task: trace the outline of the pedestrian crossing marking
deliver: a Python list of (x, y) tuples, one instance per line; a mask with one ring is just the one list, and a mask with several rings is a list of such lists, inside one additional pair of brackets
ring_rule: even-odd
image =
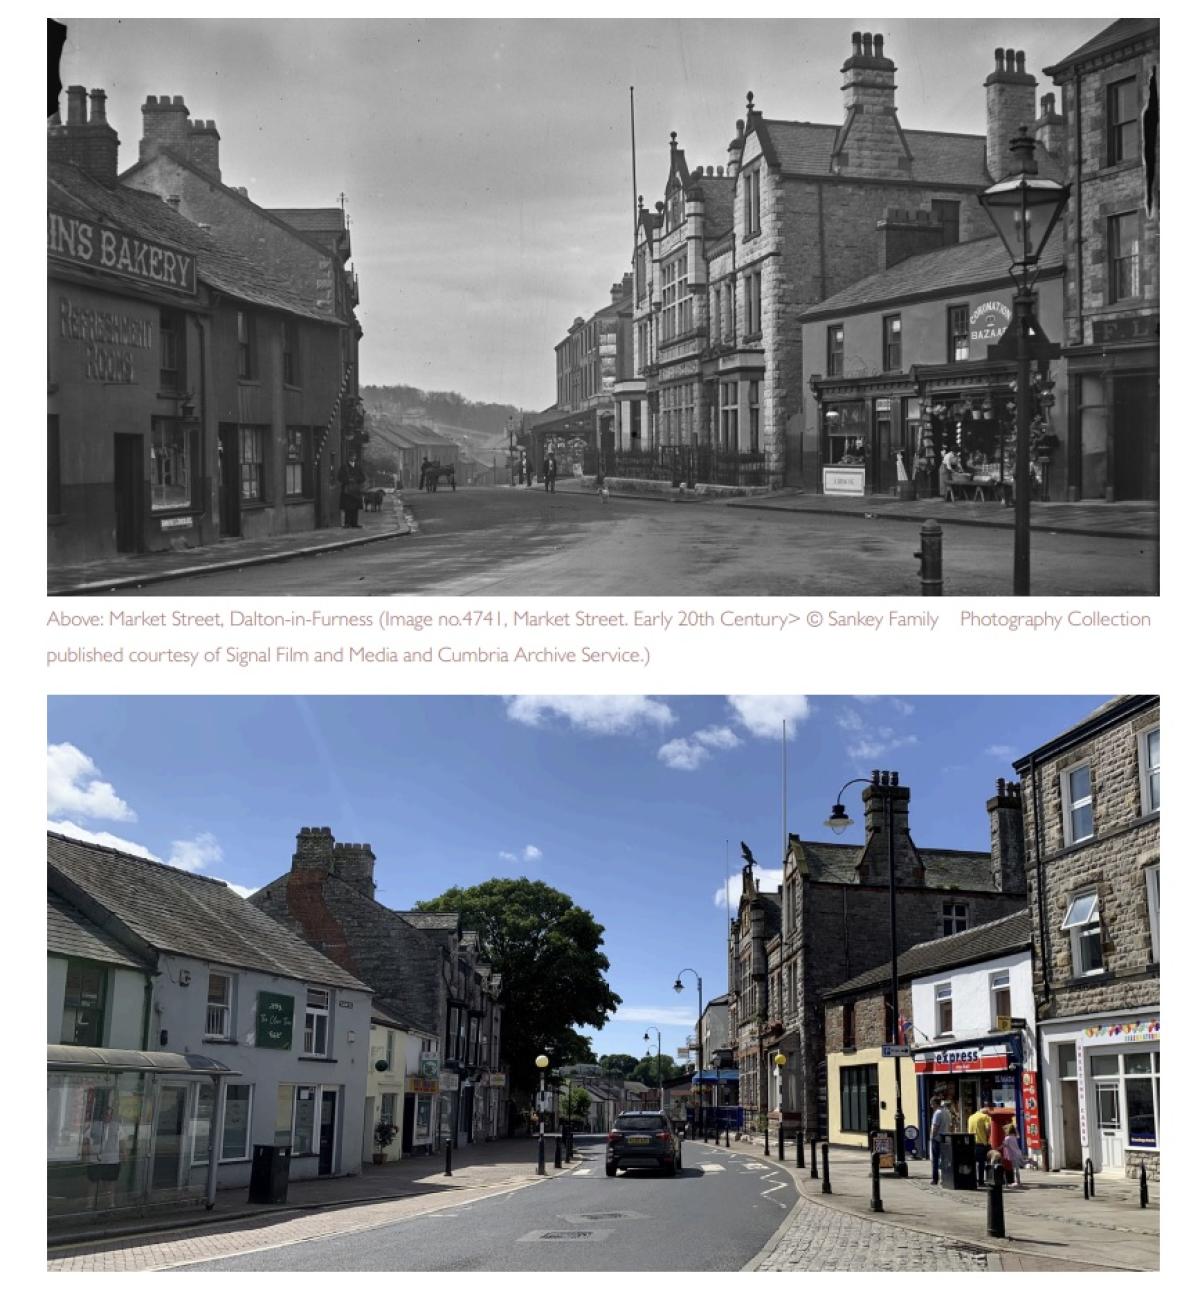
[(703, 1164), (700, 1167), (703, 1172), (724, 1172), (725, 1166), (721, 1164), (711, 1163)]

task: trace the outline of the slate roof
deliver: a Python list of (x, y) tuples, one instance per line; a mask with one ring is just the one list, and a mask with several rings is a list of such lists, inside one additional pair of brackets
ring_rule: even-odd
[(392, 912), (411, 925), (419, 929), (457, 931), (459, 926), (459, 916), (457, 912), (396, 911)]
[(143, 970), (149, 969), (146, 962), (85, 916), (75, 907), (53, 891), (48, 891), (47, 949), (50, 953), (95, 961), (103, 964)]
[(733, 228), (733, 212), (735, 181), (733, 177), (705, 176), (691, 183), (692, 188), (699, 188), (704, 200), (704, 237), (706, 241), (714, 241), (727, 233)]
[(195, 256), (198, 280), (235, 299), (329, 324), (343, 324), (339, 316), (313, 307), (310, 303), (198, 225), (186, 219), (156, 195), (126, 186), (106, 187), (73, 165), (52, 162), (48, 168), (48, 205), (73, 215), (104, 222), (147, 240), (155, 240), (180, 247)]
[(299, 231), (306, 232), (339, 232), (345, 229), (344, 215), (339, 207), (331, 208), (269, 208), (265, 211)]
[[(992, 957), (1019, 951), (1031, 946), (1031, 915), (1027, 908), (1013, 914), (958, 933), (919, 944), (902, 953), (897, 959), (898, 977), (910, 979), (955, 968)], [(825, 999), (830, 1000), (890, 983), (891, 962), (873, 968), (826, 992)]]
[[(909, 258), (884, 271), (873, 274), (849, 286), (800, 314), (801, 321), (863, 310), (875, 306), (952, 293), (963, 287), (991, 282), (1011, 285), (1009, 270), (1011, 260), (999, 235), (948, 246)], [(1063, 240), (1061, 226), (1052, 233), (1039, 267), (1044, 271), (1052, 273), (1063, 265)]]
[[(925, 871), (924, 888), (929, 889), (955, 888), (962, 891), (978, 890), (994, 891), (991, 853), (982, 852), (924, 848), (913, 842)], [(856, 884), (860, 882), (857, 867), (863, 852), (862, 846), (857, 844), (808, 842), (790, 834), (790, 849), (794, 850), (811, 880), (830, 884)]]
[(413, 450), (433, 446), (458, 448), (459, 446), (449, 437), (438, 432), (431, 427), (409, 423), (397, 423), (387, 418), (372, 414), (368, 419), (373, 433), (380, 435), (385, 443), (390, 443), (394, 446)]
[(1042, 70), (1045, 75), (1053, 78), (1059, 72), (1068, 70), (1075, 64), (1083, 61), (1113, 46), (1119, 45), (1152, 32), (1157, 32), (1159, 28), (1159, 18), (1123, 18), (1118, 19), (1057, 63)]
[(366, 985), (280, 926), (222, 882), (119, 851), (48, 832), (48, 868), (53, 886), (57, 873), (122, 922), (134, 934), (156, 950), (265, 973), (366, 992)]

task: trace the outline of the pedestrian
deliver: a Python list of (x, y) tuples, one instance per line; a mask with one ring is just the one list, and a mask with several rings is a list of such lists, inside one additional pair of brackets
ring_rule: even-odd
[(117, 1181), (119, 1177), (122, 1155), (120, 1128), (111, 1108), (106, 1106), (94, 1120), (85, 1142), (88, 1160), (87, 1175), (96, 1188), (96, 1208), (114, 1208), (117, 1202)]
[(983, 1186), (988, 1161), (989, 1143), (991, 1128), (991, 1117), (982, 1103), (967, 1121), (967, 1130), (973, 1137), (975, 1148), (975, 1157), (978, 1183)]
[(531, 463), (526, 449), (522, 448), (520, 459), (520, 465), (518, 477), (518, 484), (522, 485), (528, 488), (532, 483), (532, 472)]
[(546, 492), (555, 492), (555, 484), (557, 473), (557, 462), (553, 450), (548, 450), (543, 463), (543, 479)]
[(362, 528), (357, 518), (363, 502), (363, 489), (366, 477), (355, 452), (351, 450), (338, 473), (338, 481), (341, 487), (340, 506), (343, 513), (345, 528)]
[(953, 1126), (951, 1114), (944, 1101), (935, 1097), (932, 1102), (934, 1109), (930, 1125), (931, 1153), (932, 1165), (931, 1184), (935, 1185), (939, 1183), (943, 1142), (945, 1135), (951, 1131)]
[(420, 467), (420, 483), (419, 488), (424, 491), (429, 489), (429, 470), (432, 464), (428, 458), (423, 457)]
[(1015, 1124), (1011, 1122), (1006, 1125), (1002, 1145), (1003, 1160), (1006, 1182), (1021, 1187), (1020, 1172), (1025, 1160), (1020, 1141), (1017, 1135)]

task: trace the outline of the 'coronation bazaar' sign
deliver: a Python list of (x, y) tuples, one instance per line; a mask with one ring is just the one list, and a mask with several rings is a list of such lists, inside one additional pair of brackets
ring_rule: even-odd
[(194, 255), (163, 243), (146, 240), (100, 223), (61, 214), (50, 209), (48, 213), (47, 250), (50, 256), (98, 268), (142, 282), (189, 294), (196, 294), (196, 265)]
[(1010, 305), (1000, 300), (989, 300), (980, 303), (971, 310), (969, 318), (970, 341), (972, 357), (986, 357), (985, 347), (998, 342), (1007, 329), (1012, 319), (1012, 310)]

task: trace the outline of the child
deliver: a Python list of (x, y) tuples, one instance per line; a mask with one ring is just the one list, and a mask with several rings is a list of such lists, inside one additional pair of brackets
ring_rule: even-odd
[(1020, 1172), (1024, 1162), (1024, 1158), (1019, 1138), (1016, 1133), (1015, 1124), (1010, 1122), (1005, 1128), (1005, 1133), (1002, 1144), (1006, 1181), (1013, 1182), (1019, 1187), (1021, 1186)]

